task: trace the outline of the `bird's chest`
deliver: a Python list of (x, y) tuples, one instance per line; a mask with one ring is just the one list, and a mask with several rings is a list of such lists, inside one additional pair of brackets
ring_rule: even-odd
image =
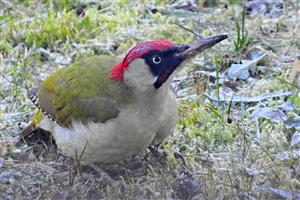
[(130, 109), (120, 113), (118, 120), (116, 120), (116, 126), (120, 127), (118, 131), (117, 135), (125, 136), (128, 142), (129, 146), (124, 145), (124, 149), (132, 149), (132, 151), (141, 151), (148, 146), (152, 144), (157, 137), (161, 137), (165, 138), (172, 131), (177, 121), (177, 110), (176, 99), (174, 95), (170, 96), (168, 95), (164, 97), (166, 101), (160, 102), (148, 102), (144, 104), (140, 105), (138, 109)]

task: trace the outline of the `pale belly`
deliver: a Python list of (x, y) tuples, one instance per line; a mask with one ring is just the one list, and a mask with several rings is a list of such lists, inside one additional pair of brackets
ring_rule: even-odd
[(167, 115), (149, 116), (145, 116), (144, 114), (136, 113), (129, 113), (125, 111), (120, 113), (118, 117), (110, 120), (104, 123), (91, 123), (83, 125), (81, 122), (73, 122), (73, 128), (64, 128), (56, 124), (54, 124), (52, 131), (55, 140), (59, 150), (65, 155), (74, 158), (78, 157), (82, 154), (83, 155), (81, 161), (84, 163), (113, 163), (138, 153), (142, 152), (150, 145), (154, 142), (160, 142), (173, 132), (177, 118), (171, 119), (169, 113)]

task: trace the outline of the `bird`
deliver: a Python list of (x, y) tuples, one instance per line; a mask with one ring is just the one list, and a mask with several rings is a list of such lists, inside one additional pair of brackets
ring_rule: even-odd
[(156, 144), (163, 144), (168, 136), (173, 134), (178, 118), (176, 95), (171, 86), (171, 81), (174, 76), (191, 58), (227, 38), (226, 34), (203, 39), (190, 45), (177, 44), (165, 39), (157, 39), (139, 43), (129, 49), (123, 59), (115, 56), (105, 55), (100, 55), (83, 58), (67, 67), (58, 69), (36, 87), (31, 89), (28, 93), (29, 98), (37, 108), (37, 112), (27, 127), (20, 132), (21, 138), (33, 133), (37, 127), (51, 133), (59, 150), (66, 156), (74, 159), (81, 154), (81, 162), (85, 164), (94, 163), (111, 164), (142, 152), (150, 146)]

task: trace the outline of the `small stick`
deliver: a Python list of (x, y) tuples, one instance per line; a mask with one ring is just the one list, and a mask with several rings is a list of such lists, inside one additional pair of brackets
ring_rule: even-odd
[(196, 33), (190, 29), (187, 28), (182, 25), (175, 22), (174, 23), (174, 24), (187, 31), (195, 35), (195, 36), (200, 38), (201, 39), (205, 38), (204, 37), (200, 35), (197, 33)]

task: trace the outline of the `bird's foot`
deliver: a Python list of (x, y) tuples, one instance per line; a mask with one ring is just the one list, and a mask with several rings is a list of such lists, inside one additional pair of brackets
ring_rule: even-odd
[[(144, 157), (142, 161), (146, 161), (150, 154), (161, 162), (165, 162), (167, 159), (168, 155), (169, 154), (164, 151), (160, 149), (159, 148), (160, 144), (156, 145), (152, 145), (148, 147), (149, 151)], [(175, 159), (181, 161), (186, 168), (187, 166), (184, 156), (179, 152), (174, 152), (173, 154)]]
[(153, 157), (160, 159), (166, 160), (165, 159), (167, 158), (168, 154), (164, 151), (160, 149), (159, 148), (160, 144), (153, 146), (149, 146), (148, 148)]
[(167, 153), (162, 150), (159, 149), (160, 143), (156, 145), (150, 145), (148, 148), (149, 152), (143, 157), (142, 162), (148, 159), (148, 158), (150, 154), (154, 156), (152, 157), (158, 158), (156, 159), (160, 159), (160, 161), (165, 160), (166, 160), (167, 156)]
[(187, 166), (184, 156), (179, 152), (174, 152), (173, 154), (175, 159), (178, 159), (176, 160), (180, 159), (185, 167), (187, 167)]

